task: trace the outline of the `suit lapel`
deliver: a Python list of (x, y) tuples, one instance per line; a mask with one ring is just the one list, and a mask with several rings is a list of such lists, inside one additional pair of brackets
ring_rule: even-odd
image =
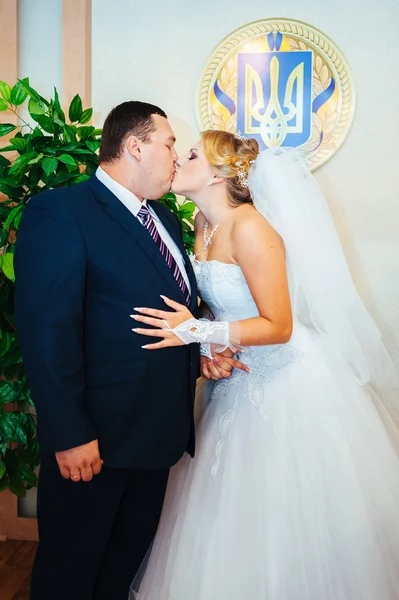
[(142, 249), (145, 254), (149, 258), (173, 291), (179, 302), (184, 302), (184, 297), (172, 273), (158, 247), (142, 224), (106, 186), (99, 181), (94, 174), (89, 180), (89, 184), (96, 197), (97, 201), (101, 204), (105, 212), (127, 232)]

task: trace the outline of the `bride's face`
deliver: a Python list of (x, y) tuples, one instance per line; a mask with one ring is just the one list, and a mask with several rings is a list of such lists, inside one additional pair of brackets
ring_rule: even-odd
[(212, 170), (204, 155), (202, 141), (200, 140), (192, 147), (187, 155), (180, 158), (177, 162), (177, 170), (172, 185), (172, 192), (189, 197), (194, 196), (205, 189), (210, 179), (214, 177)]

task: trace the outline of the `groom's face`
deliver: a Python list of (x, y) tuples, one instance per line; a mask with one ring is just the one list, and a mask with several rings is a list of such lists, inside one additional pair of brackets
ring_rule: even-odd
[(142, 160), (141, 159), (142, 179), (146, 188), (144, 196), (149, 199), (158, 199), (166, 193), (170, 191), (176, 170), (176, 163), (178, 156), (174, 147), (176, 139), (173, 131), (167, 119), (158, 115), (151, 115), (156, 129), (152, 132), (148, 143), (141, 143), (140, 149)]

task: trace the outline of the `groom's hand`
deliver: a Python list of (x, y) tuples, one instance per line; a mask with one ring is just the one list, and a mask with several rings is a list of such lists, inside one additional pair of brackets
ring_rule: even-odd
[(213, 353), (213, 360), (211, 360), (205, 356), (201, 356), (201, 374), (204, 378), (214, 380), (219, 380), (230, 376), (233, 368), (237, 368), (249, 373), (250, 371), (246, 365), (239, 361), (233, 358), (234, 354), (229, 348), (220, 353)]
[(57, 452), (55, 455), (61, 474), (66, 479), (70, 479), (74, 482), (84, 481), (87, 482), (91, 480), (93, 476), (99, 474), (101, 470), (103, 462), (100, 457), (98, 440), (94, 440), (86, 444), (65, 451)]

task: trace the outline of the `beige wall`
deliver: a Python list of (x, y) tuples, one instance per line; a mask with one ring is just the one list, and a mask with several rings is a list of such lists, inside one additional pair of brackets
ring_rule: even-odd
[(62, 4), (61, 0), (18, 0), (18, 25), (19, 29), (18, 42), (19, 47), (18, 74), (20, 78), (29, 77), (33, 87), (38, 89), (46, 97), (52, 95), (55, 85), (61, 96), (62, 90), (62, 23), (61, 14)]

